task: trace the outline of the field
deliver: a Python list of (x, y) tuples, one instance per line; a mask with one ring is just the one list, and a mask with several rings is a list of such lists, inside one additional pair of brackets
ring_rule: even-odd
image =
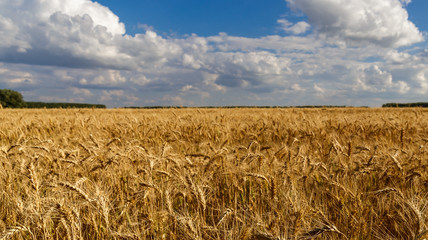
[(428, 239), (428, 110), (420, 108), (404, 109), (375, 109), (343, 108), (339, 109), (166, 109), (160, 110), (80, 109), (0, 110), (0, 239), (223, 239), (241, 240), (296, 239)]

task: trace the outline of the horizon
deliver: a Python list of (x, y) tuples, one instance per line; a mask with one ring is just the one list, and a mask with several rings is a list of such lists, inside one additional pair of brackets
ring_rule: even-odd
[(104, 104), (109, 108), (128, 106), (186, 106), (190, 107), (217, 106), (292, 106), (324, 105), (378, 107), (387, 103), (428, 102), (428, 17), (426, 13), (428, 2), (423, 0), (351, 0), (345, 5), (338, 0), (275, 0), (264, 2), (253, 0), (243, 2), (236, 0), (204, 1), (188, 0), (178, 2), (173, 0), (150, 1), (76, 0), (52, 1), (10, 2), (0, 0), (0, 89), (6, 88), (21, 92), (25, 100), (31, 102), (78, 102)]
[[(203, 109), (220, 108), (289, 108), (323, 108), (321, 109), (330, 108), (392, 108), (423, 108), (428, 107), (428, 102), (392, 102), (384, 103), (380, 106), (372, 106), (362, 105), (358, 106), (354, 105), (318, 105), (314, 104), (308, 105), (220, 105), (222, 106), (216, 105), (187, 106), (185, 105), (154, 105), (138, 106), (134, 105), (123, 106), (109, 107), (101, 103), (73, 102), (41, 102), (25, 101), (25, 99), (22, 99), (25, 104), (25, 108), (33, 109), (36, 108), (94, 108), (117, 109), (172, 109), (199, 108)], [(22, 108), (20, 107), (8, 107), (11, 108)], [(2, 107), (1, 103), (0, 107)]]

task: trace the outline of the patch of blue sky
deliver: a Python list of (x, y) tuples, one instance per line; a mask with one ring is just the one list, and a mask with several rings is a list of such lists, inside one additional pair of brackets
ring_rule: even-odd
[(123, 0), (119, 1), (113, 0), (97, 0), (101, 4), (107, 6), (126, 24), (128, 34), (132, 35), (146, 31), (141, 28), (141, 24), (152, 27), (157, 32), (169, 35), (182, 35), (195, 33), (199, 36), (211, 36), (218, 35), (219, 32), (225, 32), (229, 35), (251, 37), (257, 37), (276, 34), (277, 28), (277, 21), (283, 13), (287, 11), (287, 6), (285, 0), (271, 0), (267, 1), (253, 0), (185, 0)]
[(409, 20), (413, 22), (419, 29), (420, 31), (424, 32), (428, 32), (428, 23), (427, 19), (428, 5), (428, 1), (426, 0), (412, 0), (412, 1), (406, 8), (409, 13)]

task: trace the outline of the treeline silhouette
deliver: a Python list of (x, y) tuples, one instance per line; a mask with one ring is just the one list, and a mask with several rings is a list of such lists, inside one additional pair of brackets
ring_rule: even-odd
[(428, 107), (428, 102), (417, 102), (415, 103), (387, 103), (382, 105), (382, 107), (395, 107), (399, 108), (412, 107), (424, 107), (424, 108)]
[(26, 104), (26, 108), (106, 108), (106, 106), (102, 104), (97, 104), (77, 103), (69, 103), (43, 102), (25, 102)]

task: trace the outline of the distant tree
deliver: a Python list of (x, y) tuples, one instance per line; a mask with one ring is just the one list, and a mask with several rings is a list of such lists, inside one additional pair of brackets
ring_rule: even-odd
[(16, 91), (8, 89), (0, 89), (0, 103), (2, 107), (7, 108), (22, 108), (26, 107), (26, 103), (24, 102), (22, 94)]

